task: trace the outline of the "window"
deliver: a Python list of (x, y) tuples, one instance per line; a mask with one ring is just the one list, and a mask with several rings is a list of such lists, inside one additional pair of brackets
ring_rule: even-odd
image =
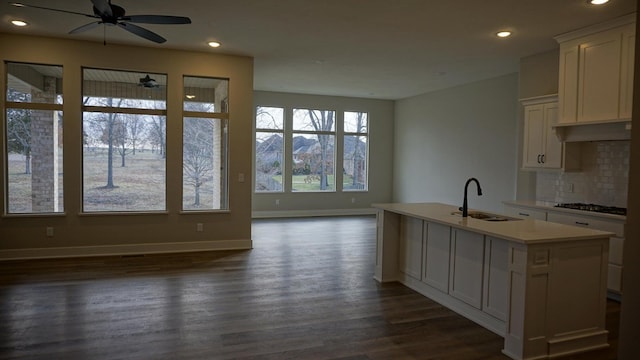
[(83, 139), (83, 212), (135, 212), (162, 211), (166, 209), (166, 75), (112, 70), (83, 68), (83, 119), (82, 123)]
[(255, 192), (283, 192), (283, 151), (284, 129), (284, 109), (275, 107), (267, 107), (257, 106), (256, 119), (255, 178)]
[(368, 173), (368, 114), (363, 112), (344, 112), (344, 130), (343, 153), (343, 191), (366, 191), (368, 188), (367, 171)]
[(183, 126), (183, 149), (182, 153), (183, 175), (183, 210), (188, 211), (228, 209), (228, 182), (227, 157), (228, 127), (228, 80), (212, 78), (184, 76)]
[(7, 177), (6, 192), (7, 204), (6, 212), (12, 214), (51, 213), (64, 212), (63, 199), (63, 170), (62, 163), (63, 155), (62, 66), (29, 64), (6, 62), (7, 75), (5, 140), (6, 144), (5, 159)]
[(335, 137), (335, 112), (327, 110), (293, 109), (292, 160), (292, 191), (335, 191), (335, 155), (334, 151)]

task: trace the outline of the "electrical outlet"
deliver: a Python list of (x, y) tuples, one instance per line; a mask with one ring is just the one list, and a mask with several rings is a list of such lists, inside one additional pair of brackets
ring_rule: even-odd
[(243, 173), (239, 173), (238, 176), (238, 181), (242, 183), (243, 182), (245, 182), (245, 174)]
[(54, 235), (54, 228), (52, 227), (46, 227), (46, 236), (49, 237), (53, 237)]
[(203, 232), (203, 223), (197, 223), (196, 230), (198, 232)]
[(275, 205), (278, 206), (280, 205), (280, 199), (276, 199), (275, 201)]
[(354, 197), (351, 198), (351, 203), (354, 204), (356, 203), (356, 198)]

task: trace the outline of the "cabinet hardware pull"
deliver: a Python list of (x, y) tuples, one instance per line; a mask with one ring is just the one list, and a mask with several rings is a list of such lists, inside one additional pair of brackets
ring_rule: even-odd
[(530, 216), (530, 214), (519, 212), (518, 214), (522, 216)]
[(540, 164), (541, 162), (541, 154), (538, 154), (537, 157), (537, 163)]
[(589, 223), (585, 222), (583, 222), (575, 221), (576, 224), (580, 225), (589, 226)]
[(545, 161), (545, 156), (543, 153), (541, 156), (541, 161), (544, 165)]

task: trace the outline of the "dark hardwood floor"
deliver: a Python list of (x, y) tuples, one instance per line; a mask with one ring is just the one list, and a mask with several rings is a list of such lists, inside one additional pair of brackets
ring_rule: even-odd
[[(380, 284), (373, 280), (375, 241), (375, 219), (371, 217), (345, 217), (274, 220), (255, 220), (253, 226), (254, 250), (117, 257), (104, 257), (0, 262), (0, 359), (371, 359), (509, 359), (501, 354), (502, 338), (411, 290), (399, 284)], [(607, 326), (610, 331), (610, 348), (567, 358), (583, 360), (614, 360), (616, 350), (620, 304), (610, 301), (608, 305)]]

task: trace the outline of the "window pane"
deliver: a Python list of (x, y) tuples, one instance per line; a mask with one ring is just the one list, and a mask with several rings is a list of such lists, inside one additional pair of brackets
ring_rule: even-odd
[(5, 163), (7, 167), (7, 212), (15, 214), (27, 213), (55, 213), (64, 211), (63, 200), (63, 131), (62, 94), (62, 67), (56, 66), (14, 63), (7, 63), (7, 82), (5, 124), (6, 154)]
[(227, 209), (227, 180), (226, 176), (227, 162), (226, 146), (227, 142), (227, 121), (222, 119), (204, 118), (192, 118), (186, 117), (183, 121), (183, 210), (204, 210)]
[(88, 106), (99, 106), (121, 108), (154, 109), (166, 110), (166, 75), (158, 74), (111, 70), (85, 68), (83, 71), (83, 105)]
[(335, 191), (335, 163), (334, 146), (335, 136), (324, 134), (293, 134), (292, 155), (293, 160), (292, 177), (292, 191)]
[(135, 211), (156, 211), (165, 210), (166, 185), (165, 174), (165, 134), (166, 118), (162, 116), (138, 115), (133, 114), (84, 112), (83, 117), (83, 208), (84, 212)]
[(362, 136), (348, 135), (344, 137), (344, 153), (343, 164), (344, 168), (343, 177), (343, 190), (347, 191), (352, 190), (367, 190), (367, 136)]
[(83, 75), (83, 186), (83, 212), (129, 212), (166, 211), (166, 75), (160, 74), (112, 70), (83, 68)]
[(268, 107), (264, 107), (258, 106), (256, 113), (256, 129), (261, 129), (265, 130), (267, 129), (280, 130), (284, 129), (284, 108)]
[(368, 123), (367, 119), (369, 114), (362, 112), (344, 112), (344, 133), (353, 133), (366, 134), (368, 131)]
[(215, 113), (224, 113), (228, 112), (228, 80), (222, 79), (203, 77), (184, 76), (184, 110), (189, 111)]
[(279, 192), (283, 191), (282, 176), (283, 148), (283, 137), (282, 133), (268, 132), (256, 132), (256, 152), (255, 156), (256, 168), (255, 192)]
[(335, 112), (326, 110), (298, 109), (293, 109), (293, 130), (296, 131), (333, 132), (335, 131)]
[(62, 74), (63, 70), (62, 66), (43, 65), (23, 63), (7, 63), (7, 101), (18, 102), (56, 104), (62, 104)]

